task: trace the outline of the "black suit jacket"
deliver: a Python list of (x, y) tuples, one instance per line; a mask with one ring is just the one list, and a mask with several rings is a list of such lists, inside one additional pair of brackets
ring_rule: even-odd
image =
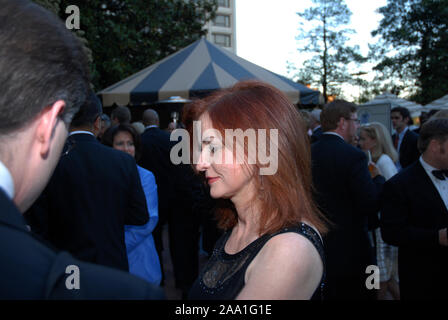
[(142, 225), (148, 222), (148, 216), (146, 202), (135, 161), (132, 157), (125, 153), (105, 146), (99, 143), (94, 136), (87, 134), (76, 134), (69, 137), (67, 147), (70, 143), (72, 147), (68, 154), (62, 156), (48, 185), (41, 196), (25, 215), (33, 231), (39, 234), (59, 249), (68, 251), (81, 260), (117, 268), (124, 270), (129, 270), (124, 237), (124, 225)]
[[(358, 283), (359, 288), (364, 287), (366, 266), (375, 264), (375, 255), (368, 237), (368, 217), (377, 215), (379, 207), (379, 193), (385, 178), (378, 176), (372, 181), (367, 166), (367, 159), (363, 152), (347, 143), (340, 137), (330, 134), (323, 134), (317, 142), (312, 145), (312, 171), (316, 203), (333, 224), (324, 239), (324, 245), (327, 261), (327, 289), (332, 286), (332, 279), (344, 279)], [(341, 296), (336, 298), (344, 298), (340, 287), (332, 292), (341, 292)], [(341, 285), (342, 280), (336, 280)], [(351, 293), (356, 296), (356, 292)]]
[(159, 220), (161, 225), (165, 222), (167, 218), (165, 215), (173, 205), (176, 200), (174, 188), (176, 181), (176, 177), (174, 176), (175, 168), (170, 159), (170, 152), (172, 147), (176, 142), (170, 141), (170, 134), (167, 132), (155, 127), (153, 127), (145, 130), (141, 137), (142, 139), (142, 154), (138, 164), (153, 173), (155, 177), (158, 189)]
[(315, 142), (322, 136), (323, 132), (321, 127), (318, 127), (318, 128), (312, 131), (311, 139), (310, 142), (313, 143)]
[[(420, 153), (418, 150), (417, 143), (419, 135), (413, 131), (408, 129), (405, 134), (401, 143), (399, 153), (399, 160), (400, 164), (403, 169), (407, 167), (411, 164), (418, 160)], [(395, 139), (397, 134), (396, 133), (392, 136), (393, 142)]]
[(399, 271), (401, 295), (401, 299), (417, 299), (448, 298), (447, 286), (448, 282), (448, 248), (440, 246), (438, 231), (448, 226), (448, 212), (436, 188), (422, 166), (418, 161), (388, 180), (385, 185), (382, 196), (381, 221), (381, 228), (383, 240), (392, 245), (399, 247)]
[[(0, 188), (0, 299), (114, 299), (163, 299), (164, 295), (161, 290), (138, 278), (121, 271), (76, 260), (68, 252), (57, 252), (39, 239), (29, 231), (22, 216), (13, 203)], [(66, 268), (71, 265), (79, 267), (79, 289), (67, 290), (66, 283), (67, 278), (73, 275), (72, 271), (66, 272)]]

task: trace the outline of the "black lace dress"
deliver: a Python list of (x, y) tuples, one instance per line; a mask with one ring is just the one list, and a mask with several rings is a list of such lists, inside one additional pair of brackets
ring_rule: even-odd
[(188, 298), (191, 300), (231, 300), (235, 299), (245, 284), (244, 278), (248, 266), (268, 240), (274, 236), (282, 233), (291, 232), (295, 232), (302, 235), (311, 241), (318, 251), (324, 264), (324, 272), (320, 284), (313, 295), (312, 299), (322, 299), (322, 292), (324, 284), (325, 272), (325, 264), (323, 246), (321, 239), (317, 232), (308, 225), (302, 223), (298, 226), (285, 228), (274, 234), (267, 234), (255, 240), (242, 250), (235, 254), (227, 254), (224, 250), (225, 245), (230, 235), (231, 231), (224, 233), (216, 244), (211, 257), (190, 290)]

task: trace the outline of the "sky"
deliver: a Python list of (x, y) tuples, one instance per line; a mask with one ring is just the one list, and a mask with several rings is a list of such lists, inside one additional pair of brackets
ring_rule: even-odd
[[(298, 51), (298, 44), (295, 38), (298, 34), (299, 23), (300, 19), (296, 13), (312, 6), (311, 0), (235, 0), (236, 14), (236, 39), (237, 55), (247, 60), (271, 71), (291, 78), (293, 76), (287, 72), (287, 61), (293, 62), (298, 68), (303, 61), (303, 56)], [(375, 9), (387, 5), (387, 0), (373, 0), (369, 1), (351, 0), (344, 1), (352, 13), (350, 24), (346, 26), (356, 31), (348, 45), (359, 45), (362, 54), (368, 54), (368, 43), (374, 42), (370, 34), (377, 27), (382, 15), (376, 13)], [(358, 94), (349, 88), (345, 88), (344, 93), (347, 97), (353, 97)]]

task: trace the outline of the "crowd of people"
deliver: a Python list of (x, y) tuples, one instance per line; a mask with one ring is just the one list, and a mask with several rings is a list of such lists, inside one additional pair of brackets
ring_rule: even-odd
[[(448, 277), (443, 270), (448, 266), (447, 228), (448, 224), (448, 187), (447, 172), (448, 114), (443, 110), (422, 114), (420, 127), (411, 130), (412, 119), (409, 110), (403, 107), (394, 107), (391, 111), (391, 122), (395, 132), (392, 136), (385, 126), (377, 121), (360, 125), (356, 106), (345, 101), (334, 101), (315, 113), (317, 117), (306, 111), (308, 133), (311, 142), (313, 179), (317, 204), (333, 224), (324, 240), (327, 262), (327, 276), (325, 297), (329, 299), (369, 299), (392, 300), (444, 299), (448, 297), (444, 286), (448, 281)], [(369, 290), (366, 284), (366, 270), (371, 265), (378, 266), (380, 274), (380, 284), (377, 290)], [(322, 130), (316, 138), (316, 129)]]
[[(87, 59), (80, 43), (61, 21), (37, 5), (25, 0), (1, 0), (0, 56), (0, 142), (0, 299), (163, 299), (167, 273), (161, 253), (168, 249), (173, 266), (175, 284), (186, 300), (254, 300), (307, 299), (333, 300), (420, 299), (446, 299), (448, 279), (448, 116), (442, 111), (424, 119), (417, 130), (410, 129), (411, 116), (407, 108), (397, 107), (390, 110), (394, 135), (381, 123), (360, 124), (357, 105), (338, 99), (310, 112), (298, 110), (281, 91), (268, 84), (253, 80), (239, 82), (230, 88), (216, 91), (183, 107), (182, 125), (174, 121), (166, 130), (160, 128), (159, 114), (153, 109), (144, 110), (141, 119), (132, 119), (129, 107), (117, 106), (109, 117), (104, 114), (101, 102), (90, 88)], [(172, 161), (172, 150), (178, 143), (189, 147), (179, 150), (190, 162), (177, 164)], [(199, 248), (208, 254), (208, 262), (199, 270)], [(170, 133), (177, 128), (189, 134), (172, 140)], [(372, 266), (378, 271), (371, 287), (369, 270)], [(164, 248), (163, 233), (168, 232), (169, 248)]]

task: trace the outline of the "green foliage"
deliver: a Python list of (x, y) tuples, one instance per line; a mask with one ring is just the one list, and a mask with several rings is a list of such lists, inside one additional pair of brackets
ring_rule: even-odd
[[(359, 46), (351, 47), (345, 44), (349, 39), (349, 35), (356, 32), (351, 29), (342, 27), (350, 22), (351, 13), (343, 0), (312, 0), (315, 6), (298, 13), (301, 19), (299, 31), (299, 36), (296, 38), (299, 42), (299, 51), (313, 56), (310, 59), (306, 60), (295, 76), (301, 81), (308, 83), (315, 87), (322, 87), (325, 100), (326, 102), (328, 95), (335, 94), (340, 94), (342, 83), (356, 83), (357, 80), (351, 76), (348, 67), (349, 63), (357, 65), (367, 60), (359, 52)], [(289, 64), (289, 70), (295, 68)]]
[(34, 0), (34, 2), (38, 4), (52, 12), (57, 15), (59, 12), (60, 4), (60, 0)]
[(448, 92), (448, 81), (446, 76), (448, 72), (448, 2), (440, 0), (388, 0), (388, 4), (378, 10), (383, 16), (378, 28), (372, 32), (372, 36), (380, 36), (377, 46), (371, 46), (371, 58), (378, 61), (374, 69), (379, 71), (383, 79), (397, 79), (402, 90), (408, 91), (412, 100), (425, 104), (443, 96)]
[[(70, 5), (77, 5), (80, 10), (81, 30), (75, 33), (83, 35), (91, 52), (91, 62), (92, 80), (95, 90), (100, 90), (133, 74), (199, 39), (207, 33), (203, 28), (206, 22), (214, 18), (217, 6), (215, 1), (201, 0), (88, 0), (59, 0), (59, 15), (63, 21), (69, 16), (65, 12), (65, 8)], [(39, 0), (48, 2), (52, 0)]]

